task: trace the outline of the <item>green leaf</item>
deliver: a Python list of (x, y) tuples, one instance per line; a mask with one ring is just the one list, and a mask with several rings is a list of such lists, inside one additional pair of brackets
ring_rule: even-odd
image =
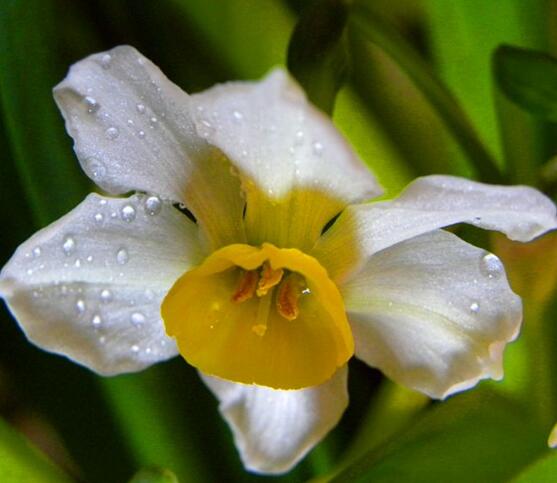
[(524, 109), (531, 113), (551, 121), (557, 122), (557, 59), (545, 53), (533, 50), (514, 47), (502, 44), (495, 52), (493, 61), (494, 73), (498, 86), (507, 97)]
[(313, 104), (330, 114), (332, 112), (336, 95), (347, 77), (348, 69), (348, 59), (345, 34), (345, 29), (348, 17), (349, 7), (346, 0), (321, 0), (312, 4), (301, 16), (291, 37), (288, 49), (288, 68), (305, 90)]
[(66, 212), (68, 207), (80, 201), (88, 183), (81, 173), (72, 153), (71, 145), (64, 131), (63, 123), (52, 98), (51, 88), (60, 81), (68, 66), (61, 66), (59, 57), (52, 54), (59, 47), (60, 39), (56, 30), (57, 11), (55, 2), (34, 0), (24, 1), (11, 0), (0, 3), (0, 97), (1, 111), (20, 179), (32, 208), (37, 225), (43, 225)]
[(136, 473), (130, 481), (129, 483), (179, 483), (178, 479), (174, 473), (167, 469), (159, 468), (145, 468)]
[[(446, 87), (435, 75), (430, 68), (396, 31), (370, 9), (368, 5), (362, 3), (354, 6), (349, 24), (349, 28), (357, 40), (370, 42), (380, 47), (406, 74), (429, 102), (443, 121), (469, 162), (474, 166), (481, 179), (488, 182), (501, 182), (501, 175), (494, 160), (480, 140), (465, 114), (452, 94)], [(368, 87), (373, 90), (373, 85)]]
[(71, 480), (48, 460), (45, 456), (36, 449), (21, 435), (14, 430), (6, 423), (0, 419), (0, 480), (4, 483), (18, 483), (22, 482), (45, 483), (61, 483), (70, 482)]
[(532, 483), (549, 482), (554, 481), (557, 474), (557, 451), (548, 449), (542, 456), (522, 471), (519, 475), (512, 479), (512, 483)]
[(375, 482), (410, 481), (414, 483), (435, 481), (468, 482), (504, 482), (517, 473), (546, 449), (542, 430), (530, 420), (529, 415), (522, 407), (492, 392), (480, 389), (474, 392), (456, 396), (447, 402), (441, 403), (423, 417), (408, 431), (391, 444), (377, 451), (372, 451), (352, 466), (338, 475), (333, 481), (338, 482), (348, 481)]

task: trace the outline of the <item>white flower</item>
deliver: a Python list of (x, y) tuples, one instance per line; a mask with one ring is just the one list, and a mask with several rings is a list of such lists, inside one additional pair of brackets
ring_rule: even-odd
[[(231, 427), (245, 466), (253, 471), (275, 473), (287, 471), (337, 423), (347, 404), (346, 362), (353, 354), (398, 382), (437, 399), (470, 387), (483, 378), (501, 378), (503, 347), (517, 336), (521, 320), (521, 301), (509, 288), (500, 259), (439, 228), (463, 222), (506, 233), (513, 240), (527, 241), (557, 226), (554, 205), (536, 190), (526, 187), (491, 186), (447, 176), (418, 178), (394, 201), (359, 204), (381, 193), (378, 185), (328, 119), (308, 103), (301, 90), (283, 70), (275, 70), (261, 82), (228, 83), (193, 96), (186, 95), (132, 47), (120, 47), (78, 62), (54, 92), (84, 170), (100, 188), (114, 195), (137, 192), (126, 199), (90, 194), (78, 207), (22, 244), (0, 274), (0, 292), (29, 339), (43, 348), (64, 355), (104, 375), (138, 370), (180, 353), (200, 369), (203, 379), (220, 401), (221, 411)], [(180, 202), (196, 217), (196, 224), (175, 208)], [(323, 235), (324, 226), (340, 212), (340, 216)]]

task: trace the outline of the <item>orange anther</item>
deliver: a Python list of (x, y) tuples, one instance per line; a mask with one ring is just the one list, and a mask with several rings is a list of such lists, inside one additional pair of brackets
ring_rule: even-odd
[(277, 285), (282, 280), (283, 274), (283, 269), (273, 269), (268, 262), (265, 262), (261, 270), (260, 277), (257, 288), (256, 292), (259, 297), (266, 295), (270, 289)]
[(256, 290), (257, 285), (259, 277), (256, 270), (252, 270), (248, 271), (244, 271), (241, 276), (237, 284), (236, 289), (232, 297), (232, 301), (236, 303), (240, 303), (252, 298)]

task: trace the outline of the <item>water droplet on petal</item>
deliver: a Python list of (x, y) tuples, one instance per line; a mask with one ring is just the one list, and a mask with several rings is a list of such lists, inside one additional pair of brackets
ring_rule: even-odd
[(87, 109), (88, 114), (93, 114), (97, 112), (100, 108), (100, 105), (93, 97), (87, 96), (84, 99), (85, 104)]
[(131, 351), (135, 353), (139, 352), (139, 346), (134, 344), (134, 345), (131, 346)]
[(116, 256), (117, 262), (121, 265), (123, 265), (127, 263), (129, 259), (128, 251), (124, 248), (120, 248), (117, 252)]
[(304, 135), (303, 131), (297, 131), (295, 135), (295, 139), (294, 142), (295, 146), (299, 146), (303, 144), (304, 139)]
[(40, 257), (42, 252), (40, 247), (35, 247), (32, 251), (34, 259)]
[(136, 217), (136, 212), (135, 208), (131, 205), (129, 204), (125, 204), (127, 205), (122, 206), (120, 210), (120, 213), (122, 220), (128, 222), (128, 223), (133, 221)]
[(86, 261), (89, 263), (91, 263), (93, 261), (94, 257), (91, 255), (90, 255), (86, 257)]
[(105, 69), (109, 69), (112, 60), (112, 56), (109, 54), (105, 54), (100, 58), (101, 66)]
[(201, 120), (200, 131), (199, 133), (201, 137), (207, 138), (214, 132), (214, 128), (212, 124), (207, 120), (203, 119), (205, 120)]
[(103, 303), (109, 303), (113, 300), (113, 296), (111, 291), (108, 289), (103, 289), (100, 294), (100, 298)]
[(150, 196), (146, 198), (144, 205), (145, 212), (149, 215), (153, 216), (158, 214), (161, 211), (162, 205), (161, 199), (157, 196)]
[(104, 219), (104, 215), (101, 213), (96, 213), (94, 216), (95, 221), (98, 223), (102, 223)]
[(76, 302), (75, 307), (76, 307), (76, 311), (80, 314), (84, 313), (84, 312), (86, 308), (84, 300), (80, 299), (79, 298)]
[(158, 123), (158, 119), (154, 116), (150, 118), (150, 122), (151, 128), (152, 128), (156, 127)]
[(136, 105), (136, 109), (138, 113), (143, 114), (145, 111), (146, 109), (144, 104), (139, 103)]
[(102, 319), (100, 315), (98, 314), (96, 314), (92, 317), (91, 322), (94, 327), (99, 327), (102, 323)]
[(312, 146), (313, 150), (313, 152), (316, 156), (320, 156), (323, 152), (324, 148), (321, 142), (315, 141)]
[(104, 163), (98, 159), (94, 157), (90, 157), (85, 160), (84, 164), (84, 168), (86, 172), (92, 179), (96, 180), (100, 180), (105, 177), (107, 171), (106, 167)]
[(80, 268), (82, 263), (81, 260), (82, 259), (77, 258), (74, 263), (74, 265), (76, 268)]
[(145, 139), (145, 132), (142, 130), (141, 129), (138, 133), (138, 136), (143, 139), (144, 137)]
[(67, 256), (69, 256), (75, 251), (76, 243), (74, 239), (70, 236), (68, 236), (64, 239), (63, 243), (62, 248), (64, 252)]
[(146, 319), (142, 312), (133, 312), (130, 317), (131, 324), (137, 327), (143, 325)]
[(478, 313), (480, 309), (480, 307), (479, 303), (475, 302), (472, 302), (469, 307), (470, 311), (474, 313)]
[(243, 119), (243, 115), (240, 111), (234, 110), (233, 113), (233, 118), (238, 121), (242, 120)]
[(504, 271), (504, 267), (500, 259), (494, 254), (488, 253), (481, 258), (480, 263), (480, 272), (485, 276), (491, 279), (498, 279), (503, 275)]
[(105, 135), (107, 139), (114, 140), (118, 138), (119, 134), (119, 129), (116, 127), (112, 126), (108, 128), (107, 128), (105, 132)]
[(99, 337), (99, 343), (104, 345), (106, 342), (106, 336), (103, 336)]

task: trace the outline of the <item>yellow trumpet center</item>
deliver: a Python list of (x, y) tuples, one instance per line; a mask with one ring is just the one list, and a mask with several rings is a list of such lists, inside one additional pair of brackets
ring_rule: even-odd
[(280, 249), (266, 242), (260, 248), (242, 244), (229, 245), (214, 252), (199, 266), (186, 273), (177, 281), (164, 299), (161, 310), (167, 333), (176, 339), (180, 352), (185, 359), (204, 373), (237, 382), (266, 386), (278, 389), (297, 389), (321, 384), (331, 377), (352, 355), (354, 349), (352, 335), (346, 317), (342, 298), (336, 286), (316, 259), (296, 249)]

